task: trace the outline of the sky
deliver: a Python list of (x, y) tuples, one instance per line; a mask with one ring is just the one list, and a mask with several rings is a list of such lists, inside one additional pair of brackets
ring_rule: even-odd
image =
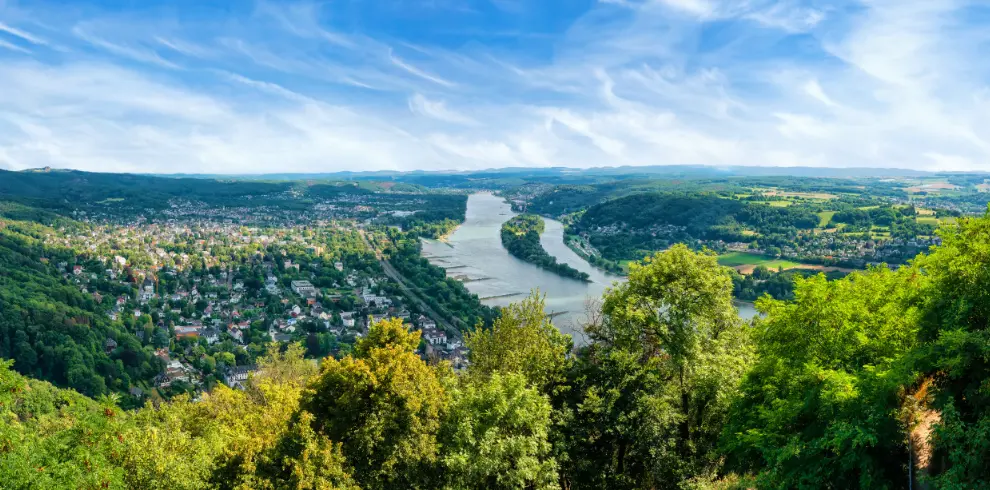
[(884, 167), (937, 171), (990, 170), (990, 2), (983, 0), (332, 0), (321, 1), (201, 0), (0, 1), (0, 169), (49, 167), (108, 172), (163, 173), (272, 173), (359, 170), (470, 170), (505, 167), (658, 165)]

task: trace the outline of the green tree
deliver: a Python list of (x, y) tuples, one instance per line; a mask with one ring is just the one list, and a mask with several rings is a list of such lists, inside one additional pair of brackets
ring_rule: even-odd
[(437, 370), (429, 366), (413, 352), (419, 341), (419, 332), (408, 332), (397, 318), (373, 324), (367, 337), (358, 342), (354, 355), (338, 361), (332, 358), (324, 360), (320, 373), (307, 391), (301, 407), (313, 415), (312, 425), (316, 432), (342, 444), (343, 453), (354, 470), (355, 478), (363, 488), (410, 488), (421, 487), (434, 476), (430, 470), (436, 465), (438, 452), (436, 435), (448, 398)]
[(464, 378), (462, 384), (451, 393), (452, 402), (441, 429), (442, 461), (447, 489), (552, 489), (559, 488), (557, 481), (557, 464), (551, 453), (551, 446), (548, 439), (551, 420), (551, 407), (547, 398), (534, 389), (527, 386), (527, 379), (521, 374), (503, 374), (496, 373), (487, 378)]
[(759, 359), (741, 386), (743, 394), (734, 409), (725, 439), (732, 469), (758, 474), (759, 488), (816, 488), (826, 481), (835, 488), (898, 488), (907, 482), (907, 451), (903, 426), (897, 417), (902, 386), (912, 380), (899, 361), (915, 344), (918, 314), (910, 305), (913, 292), (914, 271), (906, 269), (895, 273), (883, 267), (864, 274), (857, 273), (839, 281), (827, 281), (823, 275), (796, 279), (794, 302), (763, 299), (756, 304), (765, 317), (754, 322), (754, 337)]
[(470, 350), (470, 372), (475, 375), (488, 376), (497, 372), (522, 374), (530, 384), (544, 393), (552, 393), (555, 387), (564, 383), (569, 361), (568, 356), (573, 344), (569, 335), (562, 334), (552, 323), (545, 311), (545, 296), (541, 296), (538, 291), (534, 291), (519, 303), (513, 304), (503, 309), (499, 318), (495, 320), (491, 329), (479, 329), (465, 335), (465, 344)]
[(740, 380), (751, 362), (751, 350), (747, 335), (732, 303), (732, 283), (728, 271), (717, 264), (715, 255), (694, 253), (681, 244), (631, 267), (629, 281), (606, 293), (599, 321), (586, 329), (593, 340), (576, 370), (575, 415), (563, 439), (574, 455), (568, 463), (573, 486), (629, 488), (677, 488), (691, 478), (711, 476), (719, 470), (720, 459), (717, 443)]
[(929, 255), (916, 260), (915, 265), (925, 279), (920, 288), (922, 319), (919, 339), (925, 343), (918, 350), (916, 369), (934, 378), (935, 386), (932, 408), (942, 416), (935, 428), (933, 443), (934, 480), (942, 488), (975, 488), (990, 485), (990, 469), (985, 462), (990, 458), (990, 362), (990, 295), (990, 212), (985, 217), (961, 219), (956, 226), (944, 227), (939, 231), (943, 243)]

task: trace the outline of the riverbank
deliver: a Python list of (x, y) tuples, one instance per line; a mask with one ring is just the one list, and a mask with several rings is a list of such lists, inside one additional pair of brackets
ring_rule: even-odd
[(514, 217), (502, 224), (500, 230), (501, 243), (511, 255), (540, 267), (563, 277), (589, 282), (589, 274), (580, 271), (563, 262), (558, 262), (557, 258), (549, 253), (541, 244), (540, 237), (545, 229), (545, 222), (540, 216), (528, 214), (522, 214)]
[[(586, 248), (577, 243), (581, 239), (573, 235), (567, 235), (565, 231), (563, 241), (566, 246), (590, 265), (596, 269), (602, 272), (619, 276), (626, 277), (628, 273), (627, 268), (619, 265), (614, 268), (605, 267), (600, 264), (599, 260), (605, 260), (586, 250)], [(590, 244), (587, 246), (590, 248)]]

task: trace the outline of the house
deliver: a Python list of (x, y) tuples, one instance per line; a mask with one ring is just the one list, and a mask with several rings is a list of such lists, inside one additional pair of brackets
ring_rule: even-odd
[(310, 281), (302, 280), (295, 280), (291, 282), (291, 289), (297, 294), (304, 297), (313, 297), (317, 296), (318, 292), (317, 290)]
[(236, 366), (228, 369), (224, 376), (224, 380), (227, 385), (231, 387), (243, 389), (246, 382), (251, 374), (258, 370), (255, 366)]
[(342, 320), (342, 325), (346, 328), (353, 328), (356, 324), (354, 316), (356, 312), (341, 312), (340, 316)]
[(111, 338), (107, 338), (104, 344), (105, 351), (108, 355), (112, 353), (116, 348), (118, 346), (117, 342), (113, 339)]
[(434, 328), (430, 328), (428, 329), (423, 329), (423, 339), (428, 343), (434, 346), (445, 345), (447, 342), (447, 337), (445, 332), (441, 330)]
[(173, 379), (169, 377), (167, 373), (161, 373), (155, 377), (152, 381), (157, 387), (162, 387), (162, 388), (171, 386)]
[(208, 344), (212, 345), (219, 341), (220, 337), (220, 331), (214, 328), (206, 328), (201, 333), (201, 337), (205, 339)]
[(420, 328), (424, 331), (428, 329), (436, 329), (437, 325), (436, 322), (422, 315), (420, 315), (417, 320)]
[(75, 265), (73, 268), (73, 273), (74, 275), (78, 275), (82, 274), (83, 270), (83, 267), (80, 265)]
[(175, 326), (175, 335), (177, 339), (192, 338), (197, 338), (201, 335), (202, 327), (200, 326), (189, 325), (185, 326)]
[(338, 261), (334, 263), (334, 265), (335, 269), (339, 271), (343, 271), (343, 263), (339, 261)]

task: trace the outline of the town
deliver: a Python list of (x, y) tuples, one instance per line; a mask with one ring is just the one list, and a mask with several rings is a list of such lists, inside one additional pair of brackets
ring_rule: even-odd
[[(151, 347), (162, 368), (151, 384), (136, 382), (128, 389), (135, 402), (209, 390), (217, 383), (239, 388), (254, 369), (254, 359), (265, 352), (268, 343), (301, 343), (314, 361), (326, 356), (345, 357), (373, 323), (388, 318), (399, 318), (409, 329), (422, 331), (420, 354), (430, 361), (449, 361), (456, 370), (466, 367), (468, 353), (457, 330), (443, 327), (408, 300), (397, 283), (388, 277), (361, 234), (380, 231), (376, 209), (364, 203), (344, 206), (330, 202), (313, 206), (324, 218), (301, 226), (299, 214), (285, 213), (277, 226), (246, 226), (233, 221), (254, 223), (261, 216), (256, 208), (214, 210), (202, 204), (175, 203), (154, 222), (143, 215), (131, 216), (131, 224), (115, 224), (120, 215), (81, 217), (89, 226), (76, 232), (52, 233), (45, 237), (46, 249), (74, 251), (51, 265), (96, 303), (111, 322), (118, 322), (145, 346)], [(108, 356), (121, 347), (116, 339), (107, 337), (104, 344)], [(404, 215), (403, 211), (386, 210), (379, 214), (385, 219)]]

